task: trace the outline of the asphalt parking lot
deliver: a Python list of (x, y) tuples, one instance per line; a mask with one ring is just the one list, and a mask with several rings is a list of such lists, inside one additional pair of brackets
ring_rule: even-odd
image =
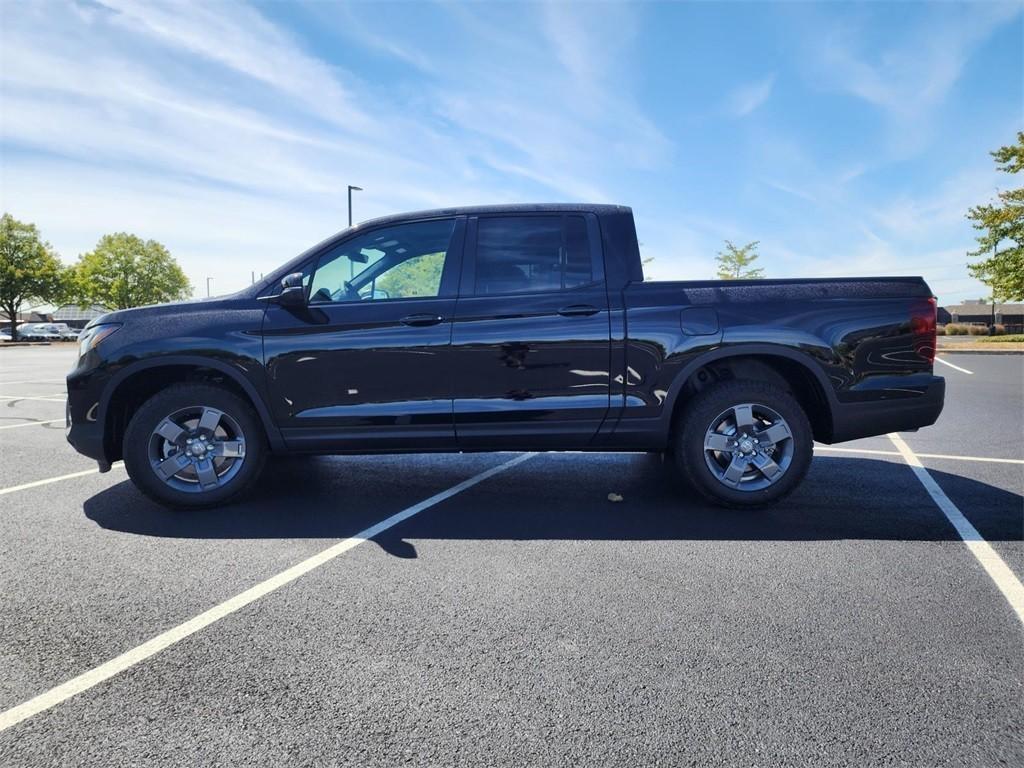
[[(946, 410), (936, 427), (901, 437), (940, 489), (938, 501), (888, 437), (863, 440), (818, 452), (804, 486), (782, 506), (758, 513), (725, 512), (690, 499), (654, 456), (617, 454), (330, 457), (274, 461), (250, 502), (210, 512), (174, 513), (155, 506), (135, 490), (120, 467), (101, 476), (63, 440), (63, 379), (75, 352), (57, 348), (0, 349), (0, 719), (33, 700), (39, 710), (0, 731), (0, 764), (5, 766), (190, 765), (841, 765), (1024, 766), (1024, 625), (1005, 593), (1024, 571), (1024, 356), (950, 355)], [(945, 497), (1007, 565), (1011, 582), (1002, 589), (939, 506)], [(369, 541), (348, 539), (371, 528)]]

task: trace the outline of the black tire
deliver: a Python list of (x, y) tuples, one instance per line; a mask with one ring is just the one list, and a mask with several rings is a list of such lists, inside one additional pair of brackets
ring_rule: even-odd
[[(250, 489), (260, 474), (268, 451), (263, 427), (250, 405), (232, 392), (213, 385), (198, 383), (173, 384), (153, 396), (138, 409), (130, 421), (124, 435), (122, 453), (128, 474), (137, 487), (148, 497), (165, 506), (183, 509), (206, 508), (221, 505), (236, 499)], [(182, 471), (169, 477), (162, 476), (157, 467), (171, 459), (177, 459)], [(165, 424), (166, 419), (183, 431), (173, 442), (156, 431)], [(193, 456), (190, 442), (201, 441), (212, 447), (202, 456)], [(208, 412), (219, 414), (212, 430), (202, 425), (202, 419)], [(200, 469), (210, 482), (204, 483), (200, 476)], [(178, 465), (171, 465), (166, 474)], [(194, 482), (188, 475), (195, 474)]]
[[(734, 380), (721, 383), (700, 392), (686, 405), (675, 425), (672, 457), (684, 480), (704, 497), (716, 504), (736, 508), (755, 508), (777, 503), (798, 488), (809, 468), (813, 451), (813, 433), (804, 410), (791, 394), (778, 386), (754, 380)], [(780, 420), (789, 432), (789, 438), (781, 437), (777, 444), (766, 438), (766, 429), (775, 426), (772, 435), (781, 434)], [(737, 417), (735, 407), (745, 414), (745, 406), (752, 406), (753, 419), (750, 426), (736, 427), (740, 422), (747, 423), (747, 416)], [(732, 450), (718, 451), (704, 447), (706, 439), (717, 445), (719, 441), (728, 442)], [(745, 468), (734, 486), (735, 474), (734, 465)], [(758, 439), (740, 440), (745, 434)]]

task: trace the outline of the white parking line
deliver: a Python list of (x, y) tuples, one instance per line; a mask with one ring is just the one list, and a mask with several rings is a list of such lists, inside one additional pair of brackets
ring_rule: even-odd
[(9, 401), (14, 400), (27, 400), (34, 401), (57, 402), (63, 402), (67, 399), (65, 395), (55, 393), (50, 395), (35, 395), (31, 396), (15, 395), (0, 395), (0, 400), (5, 400)]
[(54, 688), (0, 714), (0, 732), (26, 719), (50, 708), (114, 676), (293, 581), (396, 525), (423, 511), (531, 458), (536, 454), (526, 453), (493, 467), (395, 514), (377, 523), (202, 613), (154, 637), (148, 641)]
[(935, 361), (943, 364), (963, 373), (970, 375), (973, 375), (973, 372), (952, 363), (951, 363), (940, 357), (936, 356)]
[[(1024, 459), (1012, 459), (988, 457), (965, 456), (927, 453), (916, 453), (919, 458), (941, 459), (974, 462), (985, 462), (1024, 465)], [(845, 448), (815, 445), (813, 451), (838, 452), (856, 454), (891, 456), (898, 457), (903, 455), (898, 451), (892, 451), (871, 449)]]
[(0, 381), (0, 387), (11, 385), (28, 384), (66, 384), (66, 379), (54, 379), (52, 380), (28, 380), (6, 381)]
[[(99, 468), (86, 470), (34, 481), (15, 486), (0, 488), (0, 496), (53, 483), (99, 473)], [(123, 467), (123, 462), (115, 462), (111, 468), (119, 468)]]
[(991, 578), (1017, 615), (1019, 620), (1024, 624), (1024, 586), (1000, 556), (947, 496), (903, 439), (897, 433), (890, 433), (889, 438), (938, 506), (946, 516), (968, 548)]
[(59, 419), (54, 419), (42, 421), (37, 421), (0, 426), (0, 430), (25, 427), (36, 426), (60, 422), (64, 422), (66, 418), (61, 418)]

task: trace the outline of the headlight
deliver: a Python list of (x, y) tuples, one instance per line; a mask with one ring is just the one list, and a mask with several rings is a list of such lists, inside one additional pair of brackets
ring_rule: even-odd
[(106, 324), (99, 324), (86, 329), (79, 337), (79, 357), (83, 356), (92, 349), (96, 347), (99, 343), (119, 329), (122, 325), (119, 323), (110, 323)]

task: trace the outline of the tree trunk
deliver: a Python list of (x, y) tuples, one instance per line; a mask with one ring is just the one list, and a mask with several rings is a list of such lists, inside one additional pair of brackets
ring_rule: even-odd
[(17, 324), (18, 326), (17, 317), (17, 311), (9, 307), (0, 307), (2, 309), (7, 313), (10, 321), (11, 341), (13, 342), (18, 340)]

